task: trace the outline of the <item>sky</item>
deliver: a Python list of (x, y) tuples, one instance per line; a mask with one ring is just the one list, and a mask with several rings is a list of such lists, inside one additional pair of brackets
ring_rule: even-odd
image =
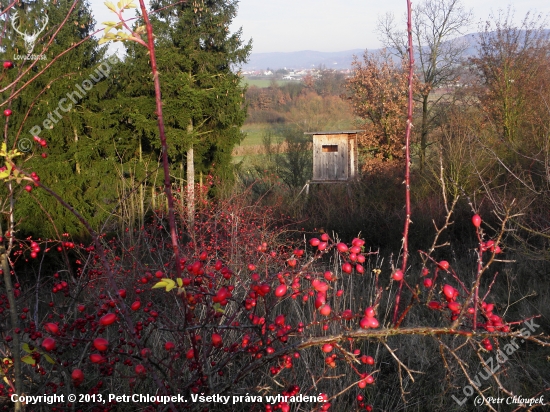
[[(397, 18), (406, 16), (406, 0), (240, 0), (238, 13), (231, 27), (232, 33), (242, 27), (244, 41), (253, 40), (253, 53), (284, 52), (307, 50), (326, 52), (342, 51), (354, 49), (376, 49), (382, 46), (376, 31), (377, 19), (389, 12), (394, 14)], [(474, 12), (471, 26), (465, 29), (464, 34), (479, 31), (479, 23), (487, 20), (490, 14), (506, 8), (510, 5), (515, 9), (516, 22), (522, 19), (528, 11), (535, 11), (550, 16), (550, 0), (515, 0), (508, 2), (496, 0), (461, 0), (465, 8)], [(114, 15), (108, 11), (101, 0), (90, 0), (93, 12), (100, 29), (102, 21), (113, 20)]]

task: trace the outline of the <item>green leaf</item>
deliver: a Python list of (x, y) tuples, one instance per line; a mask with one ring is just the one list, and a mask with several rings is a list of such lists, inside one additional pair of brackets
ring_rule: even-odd
[(30, 354), (31, 352), (32, 354), (35, 350), (36, 349), (31, 350), (29, 345), (27, 343), (23, 343), (21, 346), (24, 351)]
[(21, 358), (21, 359), (24, 363), (35, 366), (33, 365), (37, 364), (36, 363), (35, 359), (30, 355), (27, 355)]
[(164, 283), (164, 280), (162, 280), (156, 283), (156, 284), (152, 286), (152, 289), (160, 288), (164, 288), (167, 285), (165, 281)]
[(117, 11), (117, 10), (112, 2), (108, 1), (104, 3), (108, 9), (116, 13)]
[(43, 356), (46, 360), (48, 362), (51, 364), (55, 364), (55, 361), (47, 354), (43, 354)]
[(166, 291), (168, 292), (172, 290), (172, 289), (176, 287), (176, 284), (172, 279), (166, 278), (162, 280), (165, 282), (166, 286)]

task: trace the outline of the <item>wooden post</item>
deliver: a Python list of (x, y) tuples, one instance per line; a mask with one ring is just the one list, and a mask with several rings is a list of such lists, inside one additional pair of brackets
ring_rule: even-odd
[(355, 141), (354, 139), (350, 139), (349, 149), (350, 167), (350, 177), (353, 178), (355, 177)]

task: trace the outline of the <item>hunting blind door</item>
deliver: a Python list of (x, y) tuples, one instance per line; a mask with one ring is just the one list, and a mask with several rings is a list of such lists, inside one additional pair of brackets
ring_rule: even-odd
[(313, 135), (313, 178), (311, 183), (333, 182), (346, 181), (354, 178), (357, 174), (358, 167), (357, 162), (357, 133), (362, 132), (361, 130), (352, 130), (348, 131), (316, 132), (306, 132), (305, 134)]

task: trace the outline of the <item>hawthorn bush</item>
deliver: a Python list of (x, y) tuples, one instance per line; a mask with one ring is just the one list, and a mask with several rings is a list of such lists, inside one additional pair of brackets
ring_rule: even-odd
[[(249, 202), (250, 191), (219, 202), (201, 195), (190, 225), (185, 196), (181, 197), (170, 179), (152, 32), (144, 2), (140, 3), (144, 29), (133, 31), (123, 22), (120, 28), (131, 32), (119, 38), (136, 41), (148, 49), (154, 79), (163, 159), (166, 209), (157, 208), (143, 226), (116, 235), (96, 233), (75, 209), (17, 160), (22, 154), (3, 143), (0, 154), (5, 164), (0, 176), (9, 188), (11, 205), (16, 204), (15, 188), (22, 191), (44, 190), (75, 216), (90, 233), (92, 243), (82, 244), (61, 233), (57, 239), (18, 239), (12, 206), (8, 214), (8, 229), (0, 240), (0, 256), (4, 290), (0, 297), (0, 315), (3, 382), (0, 387), (4, 410), (60, 410), (91, 411), (116, 410), (256, 410), (260, 411), (321, 410), (396, 410), (414, 407), (420, 410), (463, 410), (479, 399), (492, 411), (491, 396), (541, 397), (549, 371), (535, 361), (529, 363), (529, 379), (519, 381), (514, 375), (524, 367), (522, 345), (546, 349), (550, 343), (538, 314), (530, 312), (506, 313), (513, 303), (527, 298), (512, 290), (507, 301), (495, 294), (501, 279), (493, 265), (501, 263), (512, 213), (504, 213), (497, 227), (487, 224), (472, 206), (470, 234), (477, 246), (466, 264), (459, 268), (441, 238), (451, 224), (458, 197), (449, 198), (443, 189), (444, 220), (436, 225), (433, 243), (413, 262), (409, 260), (410, 174), (406, 165), (407, 199), (402, 249), (386, 259), (359, 236), (346, 244), (330, 233), (303, 234), (303, 239), (290, 229), (287, 217), (278, 218), (274, 209)], [(29, 396), (57, 394), (65, 398), (33, 405)], [(67, 401), (69, 394), (78, 394), (77, 402)], [(220, 396), (229, 396), (229, 407)], [(132, 8), (127, 1), (118, 8)], [(532, 407), (524, 402), (513, 407)]]
[[(391, 408), (406, 405), (405, 399), (380, 397), (378, 387), (399, 389), (398, 380), (406, 381), (420, 371), (445, 376), (445, 370), (426, 353), (430, 349), (443, 351), (442, 357), (453, 364), (452, 353), (458, 352), (469, 365), (465, 342), (489, 355), (507, 346), (507, 337), (517, 337), (523, 321), (506, 321), (489, 296), (495, 281), (484, 282), (476, 303), (476, 278), (457, 274), (446, 260), (425, 259), (426, 265), (417, 273), (403, 274), (400, 269), (388, 270), (394, 263), (386, 264), (358, 238), (346, 245), (323, 232), (296, 245), (288, 238), (286, 226), (275, 219), (272, 210), (247, 205), (246, 194), (218, 204), (206, 201), (198, 210), (193, 234), (182, 232), (181, 277), (177, 278), (170, 266), (172, 257), (171, 244), (165, 233), (165, 211), (156, 210), (154, 219), (135, 233), (142, 240), (127, 246), (117, 237), (102, 236), (108, 271), (94, 245), (73, 244), (68, 238), (61, 242), (21, 241), (17, 259), (39, 261), (48, 254), (68, 254), (75, 269), (73, 279), (59, 258), (59, 270), (53, 274), (22, 272), (23, 281), (16, 287), (19, 335), (22, 342), (25, 381), (29, 383), (25, 393), (33, 394), (76, 393), (96, 395), (88, 405), (76, 404), (75, 410), (131, 410), (137, 406), (120, 402), (104, 403), (109, 394), (139, 394), (182, 395), (188, 402), (167, 404), (172, 410), (226, 410), (227, 406), (211, 402), (191, 402), (194, 395), (263, 396), (261, 402), (239, 402), (231, 407), (235, 410), (288, 410), (289, 402), (266, 403), (266, 396), (326, 394), (328, 402), (299, 404), (305, 410), (348, 409)], [(501, 252), (498, 240), (483, 240), (479, 215), (474, 215), (471, 232), (480, 234), (479, 260), (485, 266)], [(398, 283), (410, 285), (409, 302), (395, 326), (390, 326)], [(3, 331), (11, 329), (7, 308), (2, 310)], [(145, 401), (150, 411), (165, 408)], [(4, 336), (6, 350), (11, 343), (11, 333)], [(182, 206), (178, 221), (185, 220), (186, 209)], [(13, 369), (8, 362), (4, 372), (9, 377)], [(14, 388), (4, 387), (4, 396), (10, 395)], [(61, 402), (54, 406), (63, 410), (68, 406)], [(419, 353), (410, 352), (411, 344)]]

